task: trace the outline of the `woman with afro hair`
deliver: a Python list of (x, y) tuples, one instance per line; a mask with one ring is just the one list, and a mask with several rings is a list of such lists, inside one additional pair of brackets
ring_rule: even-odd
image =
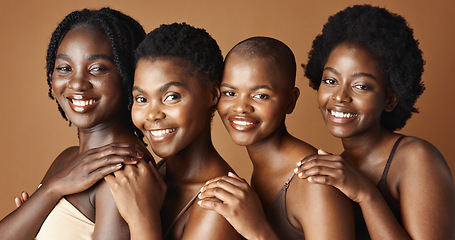
[(75, 11), (66, 16), (52, 34), (47, 54), (47, 82), (49, 86), (49, 96), (56, 100), (58, 108), (63, 117), (78, 129), (79, 146), (69, 147), (60, 154), (51, 165), (37, 190), (13, 212), (3, 219), (0, 224), (0, 234), (2, 239), (104, 239), (130, 239), (128, 226), (119, 213), (108, 184), (102, 179), (107, 175), (123, 168), (140, 168), (155, 169), (143, 160), (153, 162), (153, 157), (147, 150), (141, 139), (143, 135), (133, 126), (129, 105), (134, 73), (134, 50), (144, 37), (145, 33), (141, 25), (134, 19), (116, 10), (104, 8), (99, 10), (87, 10)]
[(329, 131), (333, 136), (341, 139), (344, 149), (340, 155), (330, 154), (320, 150), (317, 155), (303, 159), (295, 170), (300, 178), (306, 179), (312, 183), (331, 185), (337, 188), (356, 203), (356, 223), (357, 239), (455, 239), (455, 188), (449, 168), (443, 156), (433, 145), (419, 138), (404, 135), (394, 132), (405, 126), (407, 120), (417, 111), (414, 105), (424, 89), (421, 79), (424, 64), (421, 51), (411, 29), (404, 18), (385, 9), (366, 5), (357, 5), (345, 9), (330, 17), (324, 26), (321, 34), (315, 38), (304, 75), (310, 79), (310, 86), (317, 90), (317, 98), (320, 110)]

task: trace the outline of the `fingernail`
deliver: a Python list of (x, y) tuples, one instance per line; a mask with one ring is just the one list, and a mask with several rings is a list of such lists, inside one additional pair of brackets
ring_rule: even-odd
[(234, 173), (230, 172), (228, 172), (228, 176), (232, 177), (233, 175), (234, 177)]
[(200, 200), (196, 203), (199, 203), (197, 204), (201, 206), (202, 200)]
[(298, 167), (302, 165), (302, 162), (300, 161), (296, 163), (298, 164), (297, 165)]
[(116, 167), (121, 167), (122, 165), (123, 164), (120, 163), (116, 164)]
[(301, 172), (297, 175), (300, 177), (304, 176), (303, 175), (303, 173)]
[(298, 169), (298, 167), (294, 169), (294, 173), (297, 173)]
[(312, 182), (312, 177), (311, 176), (306, 179), (310, 182)]

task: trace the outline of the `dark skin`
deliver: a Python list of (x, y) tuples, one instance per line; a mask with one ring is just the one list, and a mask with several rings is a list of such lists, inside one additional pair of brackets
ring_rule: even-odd
[[(122, 216), (137, 223), (137, 239), (145, 239), (152, 236), (148, 230), (156, 219), (161, 219), (162, 233), (166, 234), (172, 222), (177, 216), (180, 211), (209, 179), (226, 174), (232, 170), (217, 152), (212, 144), (210, 125), (212, 111), (218, 100), (219, 96), (218, 84), (214, 83), (209, 86), (203, 85), (198, 77), (192, 74), (192, 65), (181, 66), (182, 59), (172, 57), (155, 59), (140, 59), (136, 67), (133, 94), (134, 101), (132, 109), (132, 116), (134, 123), (144, 134), (149, 141), (153, 151), (165, 161), (165, 177), (164, 181), (167, 187), (164, 203), (161, 207), (162, 201), (152, 201), (152, 198), (162, 198), (149, 194), (157, 188), (163, 189), (162, 184), (158, 180), (151, 183), (138, 184), (147, 174), (137, 174), (135, 182), (123, 183), (127, 185), (133, 185), (137, 187), (121, 187), (119, 192), (114, 192), (114, 196), (122, 194), (134, 194), (150, 196), (150, 201), (144, 201), (143, 211), (135, 215), (128, 211), (122, 212)], [(171, 229), (166, 239), (240, 239), (241, 237), (222, 216), (213, 211), (206, 210), (193, 203), (189, 209), (176, 223)], [(119, 209), (130, 204), (126, 201), (118, 201)], [(145, 218), (149, 218), (147, 222), (140, 222)]]
[(299, 177), (306, 179), (310, 182), (334, 186), (360, 205), (371, 239), (455, 239), (455, 189), (450, 171), (441, 153), (430, 143), (415, 137), (407, 137), (402, 140), (397, 149), (387, 177), (387, 186), (393, 198), (400, 203), (401, 225), (395, 217), (376, 186), (381, 176), (392, 148), (399, 135), (384, 128), (381, 124), (379, 118), (383, 111), (392, 111), (398, 100), (387, 89), (385, 78), (377, 69), (378, 59), (369, 50), (350, 43), (342, 43), (333, 50), (326, 64), (321, 85), (318, 91), (318, 100), (322, 115), (331, 133), (342, 140), (344, 151), (341, 155), (333, 155), (320, 150), (318, 155), (304, 159), (298, 169)]
[[(254, 168), (250, 188), (245, 180), (238, 177), (231, 173), (227, 176), (214, 179), (205, 185), (200, 197), (199, 204), (205, 208), (217, 211), (221, 214), (247, 239), (278, 239), (265, 217), (262, 207), (268, 208), (293, 171), (293, 162), (297, 159), (306, 156), (316, 154), (316, 149), (304, 142), (290, 135), (287, 131), (284, 123), (286, 114), (292, 113), (299, 95), (299, 90), (292, 85), (288, 75), (284, 74), (278, 63), (266, 58), (258, 58), (246, 59), (240, 54), (234, 53), (227, 58), (221, 88), (222, 95), (218, 104), (218, 112), (234, 143), (246, 147)], [(352, 207), (348, 199), (342, 196), (340, 192), (333, 188), (322, 187), (295, 180), (290, 183), (286, 197), (286, 207), (289, 221), (295, 228), (304, 231), (306, 239), (354, 239), (353, 215)], [(211, 198), (216, 198), (220, 201), (212, 201)]]
[(113, 59), (112, 49), (109, 40), (105, 34), (96, 30), (81, 27), (72, 30), (66, 34), (58, 49), (52, 82), (54, 95), (71, 122), (78, 128), (79, 138), (79, 146), (69, 147), (60, 154), (52, 164), (42, 181), (42, 186), (15, 211), (2, 220), (0, 227), (0, 231), (5, 239), (31, 239), (35, 237), (45, 219), (60, 199), (64, 197), (84, 215), (95, 224), (94, 239), (129, 239), (129, 228), (118, 212), (108, 184), (101, 179), (108, 174), (121, 169), (124, 164), (134, 164), (140, 161), (149, 161), (154, 159), (137, 137), (127, 127), (125, 119), (127, 113), (121, 87), (119, 74)]

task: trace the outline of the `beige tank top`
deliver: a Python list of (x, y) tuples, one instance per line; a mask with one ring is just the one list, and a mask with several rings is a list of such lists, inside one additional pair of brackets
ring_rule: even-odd
[(95, 223), (94, 223), (84, 215), (75, 207), (68, 201), (63, 197), (57, 204), (52, 211), (48, 216), (41, 227), (35, 239), (40, 240), (58, 240), (62, 239), (71, 240), (78, 240), (93, 239), (93, 235), (94, 231)]

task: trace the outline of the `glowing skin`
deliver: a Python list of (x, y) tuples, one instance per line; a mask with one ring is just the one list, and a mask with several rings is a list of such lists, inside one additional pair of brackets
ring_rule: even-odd
[[(259, 58), (247, 59), (234, 53), (230, 55), (226, 63), (223, 79), (220, 90), (221, 96), (217, 107), (220, 116), (232, 139), (238, 145), (246, 146), (257, 143), (272, 135), (274, 131), (278, 131), (283, 130), (284, 124), (284, 116), (288, 113), (292, 112), (292, 108), (283, 108), (282, 106), (292, 106), (289, 92), (291, 87), (278, 81), (283, 77), (279, 76), (278, 66), (267, 59), (263, 58)], [(291, 91), (298, 91), (296, 88)]]
[(381, 129), (380, 118), (381, 114), (385, 111), (391, 111), (393, 108), (393, 98), (388, 95), (386, 90), (385, 79), (378, 69), (378, 62), (372, 53), (366, 49), (352, 44), (341, 44), (332, 51), (324, 68), (322, 80), (317, 95), (319, 106), (324, 120), (329, 130), (335, 137), (342, 138), (347, 138), (369, 131), (373, 128), (375, 133)]
[(54, 95), (70, 120), (76, 127), (83, 128), (89, 128), (95, 126), (100, 123), (108, 123), (112, 121), (113, 117), (121, 112), (123, 98), (121, 93), (122, 87), (119, 74), (113, 59), (114, 59), (110, 42), (106, 35), (96, 30), (89, 30), (82, 28), (76, 28), (66, 34), (61, 43), (57, 52), (54, 72), (52, 80), (52, 86)]
[[(210, 100), (210, 96), (208, 88), (201, 85), (199, 79), (191, 74), (187, 68), (175, 64), (173, 60), (167, 59), (150, 60), (142, 59), (138, 62), (135, 74), (135, 80), (133, 90), (133, 95), (134, 101), (132, 109), (132, 116), (134, 124), (142, 131), (149, 141), (154, 152), (161, 157), (171, 156), (179, 152), (183, 149), (190, 145), (197, 135), (201, 133), (204, 128), (210, 127)], [(197, 116), (198, 121), (193, 120)]]

